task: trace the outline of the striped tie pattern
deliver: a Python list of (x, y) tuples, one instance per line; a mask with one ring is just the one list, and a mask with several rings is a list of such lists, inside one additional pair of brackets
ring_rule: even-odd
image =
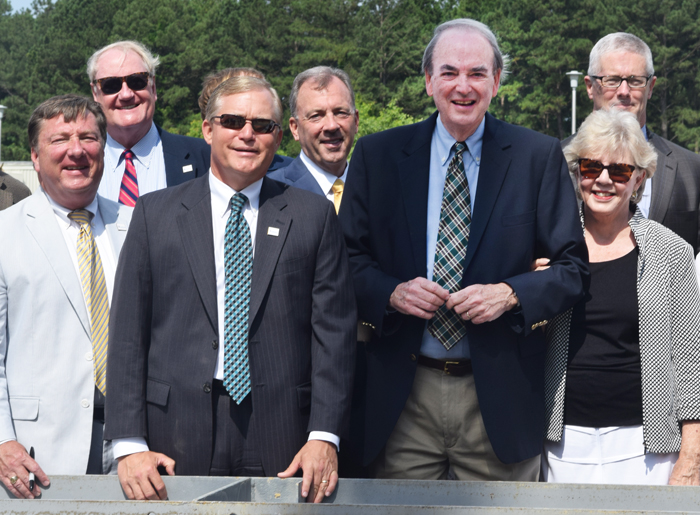
[(242, 212), (247, 196), (237, 192), (230, 200), (231, 213), (227, 222), (224, 247), (225, 255), (224, 363), (224, 386), (234, 401), (238, 404), (247, 396), (251, 389), (248, 349), (248, 327), (250, 288), (253, 258), (250, 231)]
[(338, 214), (341, 202), (344, 188), (344, 182), (340, 178), (336, 179), (331, 188), (334, 195), (334, 200), (333, 200), (336, 212)]
[(80, 231), (77, 242), (77, 253), (83, 291), (91, 321), (91, 331), (95, 384), (102, 393), (106, 395), (106, 366), (108, 339), (108, 326), (109, 304), (104, 274), (98, 250), (95, 243), (90, 224), (92, 214), (86, 210), (81, 209), (70, 212), (68, 217), (80, 225)]
[(133, 160), (134, 159), (134, 155), (132, 151), (128, 149), (121, 153), (125, 163), (125, 169), (120, 188), (119, 198), (118, 199), (119, 203), (130, 207), (134, 207), (139, 195), (137, 176)]
[[(471, 222), (471, 205), (468, 181), (465, 173), (462, 155), (466, 148), (465, 143), (457, 142), (454, 147), (455, 154), (448, 167), (441, 206), (441, 213), (432, 280), (452, 293), (458, 291), (463, 273), (463, 262), (466, 254)], [(437, 311), (435, 315), (428, 323), (428, 331), (449, 351), (466, 333), (464, 322), (453, 310), (448, 310), (444, 304)]]

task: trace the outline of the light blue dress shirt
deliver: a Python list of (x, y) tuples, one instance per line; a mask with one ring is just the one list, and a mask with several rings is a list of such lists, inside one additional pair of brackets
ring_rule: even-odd
[[(454, 156), (454, 145), (456, 141), (449, 133), (438, 116), (431, 143), (430, 169), (428, 198), (426, 243), (427, 251), (426, 261), (427, 265), (426, 275), (428, 280), (432, 280), (445, 179), (450, 162)], [(470, 190), (472, 219), (474, 215), (485, 122), (485, 117), (478, 128), (466, 141), (469, 152), (464, 151), (463, 156), (464, 167)], [(421, 354), (436, 359), (457, 359), (470, 357), (468, 341), (466, 336), (454, 345), (449, 351), (435, 338), (429, 333), (426, 323), (421, 346)]]
[[(140, 196), (147, 193), (165, 188), (167, 184), (162, 143), (155, 124), (152, 124), (151, 128), (147, 134), (135, 145), (131, 149), (135, 156), (134, 160)], [(104, 167), (104, 173), (98, 191), (100, 195), (118, 203), (120, 189), (125, 167), (125, 161), (122, 157), (125, 148), (108, 135), (105, 146)]]

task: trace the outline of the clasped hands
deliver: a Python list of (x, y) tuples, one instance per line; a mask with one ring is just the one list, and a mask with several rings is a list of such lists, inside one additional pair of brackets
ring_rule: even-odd
[[(319, 440), (310, 440), (302, 447), (286, 470), (277, 475), (281, 478), (293, 477), (299, 469), (303, 469), (302, 484), (302, 496), (306, 498), (308, 502), (320, 503), (324, 496), (330, 496), (335, 489), (338, 481), (338, 464), (336, 448), (333, 444)], [(159, 466), (163, 466), (169, 475), (175, 475), (175, 461), (163, 454), (149, 451), (132, 454), (119, 458), (118, 471), (120, 482), (125, 493), (129, 499), (144, 500), (167, 500), (167, 492), (163, 481), (158, 471)]]
[(454, 310), (462, 319), (477, 324), (493, 321), (517, 305), (517, 299), (513, 293), (513, 289), (507, 283), (489, 284), (475, 284), (451, 294), (436, 283), (425, 278), (421, 277), (399, 284), (391, 295), (389, 302), (391, 307), (401, 313), (429, 320), (442, 305), (446, 305), (447, 309)]

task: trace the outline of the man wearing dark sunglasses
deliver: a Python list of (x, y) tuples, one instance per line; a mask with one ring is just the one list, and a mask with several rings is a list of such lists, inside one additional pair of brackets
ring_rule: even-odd
[(120, 41), (101, 48), (88, 59), (87, 69), (94, 100), (101, 104), (106, 116), (108, 134), (105, 150), (105, 171), (99, 190), (101, 195), (132, 207), (139, 197), (148, 192), (179, 184), (195, 177), (205, 174), (209, 166), (209, 146), (201, 139), (172, 134), (154, 124), (153, 120), (157, 98), (155, 72), (160, 60), (140, 43), (135, 41)]
[[(637, 119), (647, 139), (657, 150), (658, 158), (657, 170), (652, 179), (647, 179), (639, 207), (644, 216), (661, 223), (678, 234), (693, 246), (696, 253), (700, 251), (700, 157), (692, 152), (673, 143), (652, 132), (647, 125), (647, 102), (651, 99), (655, 80), (652, 54), (647, 44), (639, 38), (629, 33), (612, 33), (599, 40), (591, 50), (588, 71), (585, 81), (589, 98), (593, 101), (594, 109), (618, 109), (631, 112)], [(572, 138), (568, 138), (561, 144), (565, 147)]]
[(333, 492), (338, 479), (336, 450), (340, 436), (347, 436), (355, 350), (356, 308), (342, 233), (332, 204), (318, 195), (285, 185), (264, 176), (281, 141), (282, 106), (276, 93), (264, 79), (237, 76), (219, 85), (209, 100), (202, 128), (205, 139), (211, 146), (211, 173), (179, 186), (148, 195), (137, 203), (131, 228), (134, 236), (126, 240), (117, 275), (111, 322), (114, 352), (110, 352), (107, 438), (113, 440), (123, 489), (129, 498), (164, 499), (168, 495), (156, 467), (163, 466), (169, 474), (194, 475), (291, 476), (303, 469), (302, 496), (317, 503)]

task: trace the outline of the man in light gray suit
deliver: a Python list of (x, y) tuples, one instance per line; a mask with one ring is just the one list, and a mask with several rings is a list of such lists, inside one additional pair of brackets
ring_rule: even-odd
[[(49, 99), (36, 108), (29, 121), (29, 136), (32, 159), (41, 187), (28, 199), (0, 213), (0, 290), (0, 478), (7, 489), (17, 497), (32, 498), (41, 493), (38, 485), (29, 490), (29, 471), (45, 486), (49, 481), (47, 474), (70, 474), (101, 473), (112, 464), (111, 448), (103, 447), (104, 395), (108, 306), (114, 280), (117, 259), (133, 210), (96, 195), (103, 169), (103, 151), (106, 134), (106, 121), (99, 104), (79, 95), (64, 95)], [(32, 447), (36, 461), (27, 454)]]
[[(593, 101), (594, 110), (615, 108), (628, 111), (636, 116), (647, 139), (656, 149), (658, 156), (657, 169), (653, 179), (647, 179), (642, 198), (638, 205), (645, 216), (666, 226), (690, 243), (696, 253), (700, 251), (700, 156), (653, 133), (647, 126), (647, 103), (651, 97), (656, 80), (651, 51), (646, 43), (636, 36), (621, 32), (606, 35), (596, 43), (590, 53), (588, 73), (584, 78), (589, 98)], [(570, 138), (563, 142), (563, 147), (569, 143)]]

